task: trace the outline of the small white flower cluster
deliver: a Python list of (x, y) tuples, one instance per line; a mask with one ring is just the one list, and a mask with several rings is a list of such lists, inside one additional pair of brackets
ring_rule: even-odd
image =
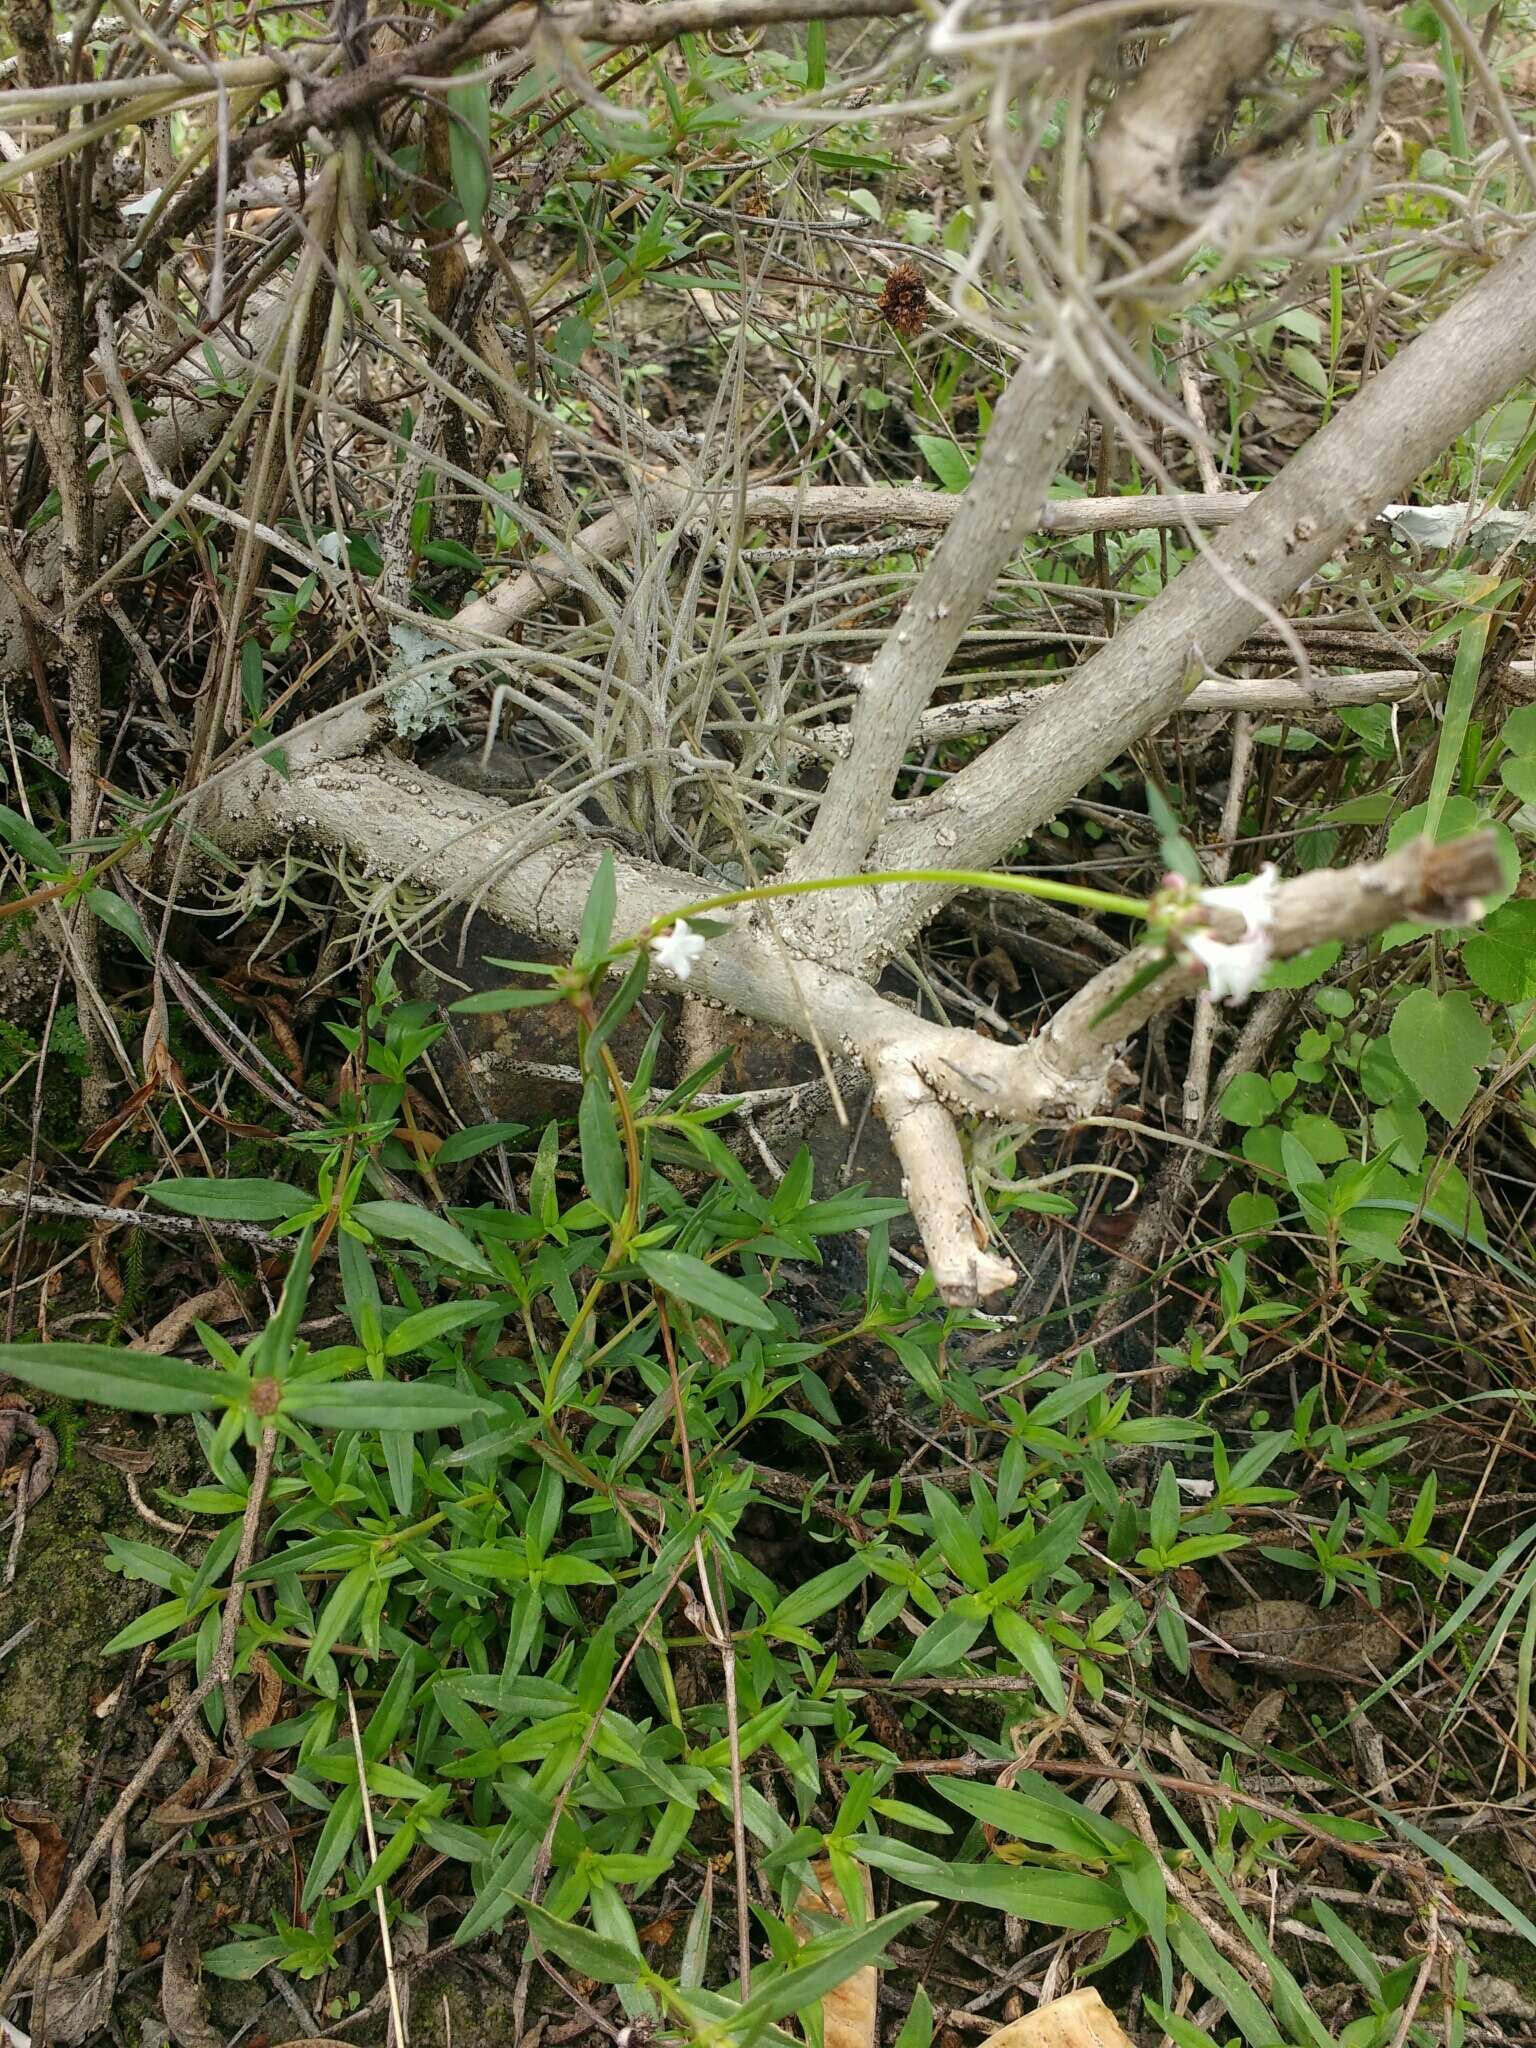
[(706, 949), (706, 939), (691, 929), (685, 920), (679, 919), (665, 932), (650, 941), (651, 955), (657, 966), (675, 975), (679, 980), (686, 981), (690, 978), (693, 966)]
[(1272, 961), (1270, 937), (1278, 875), (1274, 864), (1266, 864), (1251, 881), (1199, 890), (1195, 898), (1201, 905), (1233, 913), (1243, 918), (1244, 932), (1241, 939), (1224, 943), (1207, 930), (1193, 931), (1182, 939), (1183, 950), (1204, 968), (1211, 998), (1239, 1002), (1251, 995)]

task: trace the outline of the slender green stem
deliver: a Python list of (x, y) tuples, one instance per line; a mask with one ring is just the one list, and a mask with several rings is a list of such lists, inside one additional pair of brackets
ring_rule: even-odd
[(645, 937), (629, 942), (634, 946), (676, 922), (747, 903), (845, 889), (902, 884), (937, 884), (946, 886), (995, 890), (1107, 913), (1146, 919), (1151, 908), (1147, 901), (1042, 878), (963, 870), (926, 869), (922, 870), (892, 870), (764, 885), (704, 898), (654, 921)]

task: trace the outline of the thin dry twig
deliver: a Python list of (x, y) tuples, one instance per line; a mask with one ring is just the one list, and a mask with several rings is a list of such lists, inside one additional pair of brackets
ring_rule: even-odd
[[(392, 2029), (395, 2048), (409, 2048), (401, 2003), (392, 1937), (382, 1883), (374, 1891)], [(353, 1691), (349, 1682), (347, 1686), (348, 1715), (356, 1765), (365, 1834), (371, 1864), (377, 1862), (379, 1852), (372, 1814), (371, 1795), (367, 1781), (367, 1769)]]

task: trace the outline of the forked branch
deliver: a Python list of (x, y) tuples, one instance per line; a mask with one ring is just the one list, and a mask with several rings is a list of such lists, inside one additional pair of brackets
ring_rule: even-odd
[[(1117, 1084), (1120, 1050), (1153, 1014), (1187, 998), (1201, 983), (1197, 968), (1176, 964), (1145, 988), (1133, 985), (1150, 956), (1137, 948), (1089, 981), (1031, 1041), (1018, 1047), (917, 1017), (855, 974), (795, 954), (749, 913), (738, 912), (732, 932), (712, 941), (692, 968), (687, 991), (721, 1008), (854, 1057), (868, 1070), (906, 1176), (909, 1197), (943, 1297), (956, 1305), (987, 1299), (1008, 1283), (1012, 1268), (978, 1240), (955, 1117), (979, 1117), (1022, 1126), (1073, 1121), (1098, 1109)], [(364, 871), (415, 884), (555, 946), (574, 946), (601, 849), (591, 841), (557, 841), (495, 799), (476, 796), (385, 757), (328, 759), (290, 749), (284, 774), (255, 765), (209, 790), (197, 829), (241, 858), (297, 843), (348, 854)], [(1409, 917), (1437, 923), (1466, 923), (1502, 882), (1491, 834), (1444, 846), (1416, 843), (1378, 862), (1300, 876), (1276, 889), (1270, 931), (1272, 953), (1283, 958), (1327, 939), (1358, 940)], [(698, 894), (698, 883), (676, 871), (624, 860), (618, 864), (617, 931), (634, 934), (677, 916)], [(1208, 921), (1218, 937), (1239, 936), (1229, 912), (1212, 911)]]

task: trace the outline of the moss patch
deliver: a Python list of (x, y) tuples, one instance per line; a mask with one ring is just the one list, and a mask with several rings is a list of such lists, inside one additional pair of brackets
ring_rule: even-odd
[[(164, 1541), (135, 1516), (121, 1474), (80, 1448), (27, 1519), (15, 1582), (0, 1597), (0, 1641), (35, 1622), (30, 1634), (0, 1663), (0, 1792), (38, 1801), (63, 1822), (84, 1795), (104, 1726), (93, 1708), (128, 1674), (129, 1656), (102, 1657), (101, 1647), (153, 1597), (152, 1589), (109, 1572), (104, 1537), (108, 1530)], [(186, 1457), (180, 1432), (112, 1428), (112, 1435), (157, 1450), (166, 1473)]]

